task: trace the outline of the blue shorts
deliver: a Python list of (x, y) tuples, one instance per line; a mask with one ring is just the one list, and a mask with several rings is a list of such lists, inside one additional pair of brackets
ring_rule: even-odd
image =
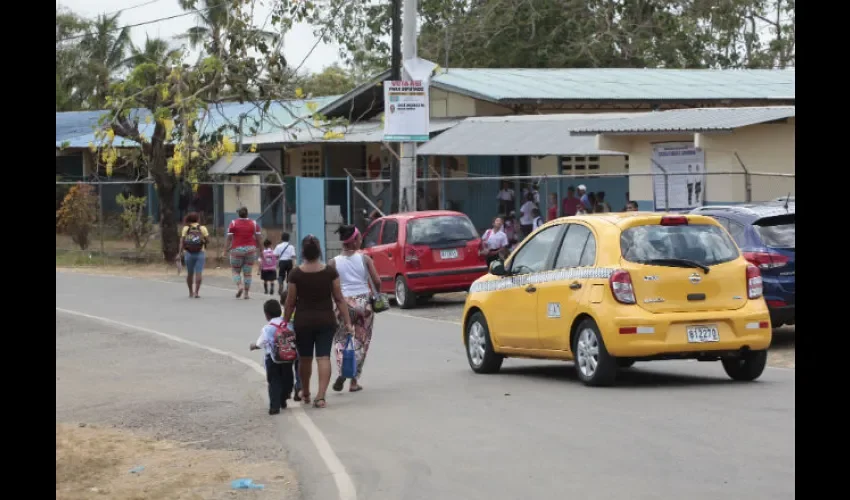
[(187, 273), (193, 275), (201, 275), (205, 265), (205, 252), (202, 251), (193, 253), (189, 252), (185, 252), (185, 262)]

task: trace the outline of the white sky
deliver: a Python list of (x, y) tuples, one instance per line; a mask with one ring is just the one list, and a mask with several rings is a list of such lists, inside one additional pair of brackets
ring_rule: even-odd
[[(143, 46), (146, 34), (153, 38), (170, 39), (197, 24), (195, 16), (189, 15), (183, 17), (137, 27), (131, 29), (131, 35), (134, 45)], [(284, 37), (284, 54), (289, 65), (294, 68), (300, 64), (317, 41), (317, 37), (313, 34), (314, 28), (307, 24), (297, 24)], [(92, 19), (101, 13), (112, 13), (121, 9), (145, 3), (151, 0), (57, 0), (56, 4), (67, 8), (84, 17)], [(119, 19), (121, 25), (130, 25), (183, 13), (176, 0), (155, 0), (153, 3), (121, 12)], [(302, 68), (316, 73), (338, 60), (338, 46), (319, 43), (308, 59), (303, 64)], [(268, 17), (269, 9), (260, 3), (270, 4), (273, 0), (257, 0), (255, 16), (255, 24), (262, 25)], [(171, 41), (176, 46), (180, 45), (181, 41)]]

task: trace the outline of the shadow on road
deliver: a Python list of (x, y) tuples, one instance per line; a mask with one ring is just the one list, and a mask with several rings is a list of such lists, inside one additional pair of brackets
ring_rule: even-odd
[[(621, 370), (616, 381), (616, 387), (668, 387), (710, 386), (736, 384), (731, 379), (727, 379), (719, 362), (712, 363), (718, 370), (718, 377), (708, 377), (699, 375), (667, 372), (663, 371), (663, 361), (659, 362), (652, 362), (638, 363), (631, 368)], [(525, 366), (519, 367), (503, 367), (499, 373), (508, 376), (520, 376), (581, 384), (577, 377), (573, 363), (569, 362), (558, 365)], [(656, 363), (654, 367), (649, 366)]]

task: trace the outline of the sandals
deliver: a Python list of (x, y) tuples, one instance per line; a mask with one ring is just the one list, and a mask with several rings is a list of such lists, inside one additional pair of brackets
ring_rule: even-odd
[(324, 398), (317, 398), (313, 403), (313, 407), (316, 408), (326, 408), (326, 402)]
[(350, 387), (349, 390), (349, 392), (358, 392), (364, 389), (363, 388), (363, 387), (359, 384), (354, 387)]
[(236, 299), (241, 298), (242, 295), (244, 290), (241, 287), (236, 294)]
[(343, 389), (345, 378), (340, 376), (335, 381), (332, 387), (332, 389), (336, 392), (341, 392)]

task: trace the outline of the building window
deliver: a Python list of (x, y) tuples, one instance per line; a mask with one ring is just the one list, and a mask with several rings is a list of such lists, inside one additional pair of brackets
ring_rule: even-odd
[(302, 169), (301, 175), (305, 177), (322, 177), (323, 172), (320, 151), (314, 150), (305, 150), (302, 153), (301, 163)]
[(624, 166), (626, 171), (630, 170), (629, 169), (629, 155), (625, 156), (625, 162)]

